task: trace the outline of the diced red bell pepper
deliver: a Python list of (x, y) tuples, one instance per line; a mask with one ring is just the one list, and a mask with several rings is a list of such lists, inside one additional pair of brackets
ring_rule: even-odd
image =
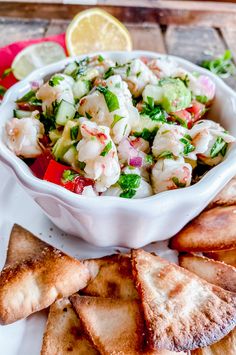
[(34, 161), (30, 166), (30, 168), (34, 174), (36, 176), (41, 179), (43, 179), (45, 172), (50, 162), (53, 158), (53, 157), (50, 150), (49, 149), (45, 149), (43, 153), (38, 157), (34, 160)]
[(74, 171), (75, 176), (73, 180), (71, 181), (63, 181), (63, 174), (66, 170), (70, 170), (72, 171), (69, 167), (55, 161), (56, 160), (51, 160), (46, 171), (44, 175), (43, 180), (46, 180), (61, 186), (75, 193), (80, 194), (82, 193), (85, 186), (94, 186), (94, 180), (80, 176), (75, 172)]

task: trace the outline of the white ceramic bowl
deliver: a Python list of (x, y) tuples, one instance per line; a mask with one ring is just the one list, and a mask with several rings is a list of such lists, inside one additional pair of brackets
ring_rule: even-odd
[[(81, 237), (90, 243), (100, 246), (120, 246), (136, 248), (141, 247), (151, 242), (168, 239), (180, 230), (184, 225), (201, 212), (220, 190), (236, 173), (236, 145), (233, 145), (222, 163), (212, 169), (196, 184), (187, 188), (163, 192), (154, 196), (143, 199), (125, 199), (110, 196), (95, 198), (76, 195), (61, 187), (34, 177), (27, 165), (13, 154), (5, 145), (3, 137), (5, 123), (12, 117), (12, 111), (15, 106), (15, 100), (27, 92), (30, 88), (30, 82), (62, 70), (68, 62), (74, 61), (72, 57), (35, 71), (22, 81), (13, 86), (6, 94), (0, 109), (0, 160), (15, 173), (17, 180), (29, 194), (41, 207), (47, 216), (60, 228), (66, 232)], [(181, 58), (173, 57), (174, 60), (187, 70), (194, 71), (210, 76), (216, 85), (216, 98), (209, 113), (210, 118), (221, 123), (232, 135), (236, 136), (236, 93), (231, 89), (220, 79), (209, 72)], [(126, 53), (122, 52), (102, 53), (104, 57), (108, 56), (119, 62), (142, 56), (154, 58), (164, 56), (159, 54), (145, 51), (134, 51)]]

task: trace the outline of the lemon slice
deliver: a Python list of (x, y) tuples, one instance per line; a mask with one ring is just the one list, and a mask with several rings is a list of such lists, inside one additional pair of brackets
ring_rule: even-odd
[(58, 61), (65, 58), (66, 56), (64, 49), (57, 43), (48, 41), (49, 42), (43, 42), (31, 45), (27, 47), (17, 54), (12, 64), (13, 73), (16, 78), (20, 80), (24, 78), (34, 70), (40, 68), (44, 66)]
[(73, 56), (81, 54), (99, 51), (116, 50), (127, 51), (132, 49), (132, 41), (129, 32), (123, 24), (115, 18), (103, 10), (97, 8), (93, 8), (79, 13), (72, 21), (68, 27), (66, 33), (66, 44), (69, 55)]

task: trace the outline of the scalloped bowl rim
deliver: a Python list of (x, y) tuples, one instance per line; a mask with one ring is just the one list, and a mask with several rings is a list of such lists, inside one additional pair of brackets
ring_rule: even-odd
[[(40, 179), (34, 176), (27, 165), (11, 151), (7, 147), (3, 141), (2, 137), (3, 133), (1, 131), (0, 146), (0, 158), (8, 167), (12, 169), (19, 180), (23, 185), (34, 192), (52, 195), (59, 200), (72, 207), (80, 207), (85, 204), (93, 206), (98, 205), (99, 208), (114, 205), (123, 209), (130, 209), (130, 207), (135, 210), (142, 209), (142, 205), (147, 204), (152, 204), (158, 201), (164, 201), (168, 196), (174, 199), (178, 198), (182, 199), (184, 194), (186, 198), (196, 196), (200, 197), (200, 195), (206, 192), (205, 188), (215, 191), (220, 189), (221, 186), (229, 181), (236, 173), (236, 147), (234, 147), (226, 157), (223, 162), (211, 169), (200, 181), (193, 185), (185, 188), (162, 192), (158, 194), (149, 197), (137, 199), (125, 199), (114, 196), (100, 196), (99, 198), (77, 195), (57, 185)], [(24, 79), (14, 85), (7, 91), (0, 107), (0, 116), (3, 111), (8, 105), (15, 93), (23, 89), (28, 86), (30, 82), (38, 79), (60, 69), (53, 69), (65, 66), (65, 64), (77, 59), (100, 54), (104, 56), (116, 56), (123, 57), (127, 56), (132, 57), (145, 56), (153, 58), (170, 58), (187, 68), (207, 75), (213, 79), (219, 87), (223, 88), (228, 94), (236, 100), (236, 93), (229, 87), (218, 77), (212, 73), (182, 58), (170, 55), (147, 51), (137, 50), (138, 51), (124, 52), (118, 51), (90, 53), (74, 57), (70, 57), (36, 70)], [(3, 129), (3, 124), (0, 128)]]

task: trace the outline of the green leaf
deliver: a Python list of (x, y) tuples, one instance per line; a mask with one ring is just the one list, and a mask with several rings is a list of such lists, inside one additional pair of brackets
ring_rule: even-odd
[(11, 72), (12, 74), (13, 69), (11, 68), (6, 68), (8, 69), (4, 70), (3, 75), (2, 73), (1, 79), (3, 79), (9, 75), (10, 75)]
[(140, 137), (149, 142), (153, 142), (154, 139), (156, 135), (158, 128), (154, 128), (151, 132), (149, 129), (144, 128), (142, 132), (135, 132), (132, 134), (136, 137)]
[(116, 95), (110, 91), (107, 87), (99, 86), (98, 85), (97, 90), (103, 94), (108, 108), (109, 112), (112, 112), (120, 108), (118, 99)]
[(0, 85), (0, 96), (4, 96), (4, 95), (6, 91), (7, 90), (4, 86)]
[(105, 72), (103, 77), (105, 78), (103, 79), (106, 79), (113, 75), (114, 75), (114, 69), (115, 68), (111, 67)]
[(198, 95), (197, 97), (196, 95), (196, 100), (201, 103), (204, 104), (205, 104), (209, 101), (207, 97), (207, 96), (202, 95)]
[(192, 141), (192, 137), (188, 134), (185, 134), (184, 137), (190, 141)]
[(103, 156), (103, 157), (107, 155), (110, 150), (112, 149), (112, 143), (110, 140), (109, 142), (105, 147), (101, 153), (100, 155)]
[(35, 91), (31, 90), (28, 92), (22, 97), (16, 100), (16, 103), (23, 102), (25, 103), (26, 102), (30, 104), (31, 105), (37, 106), (41, 106), (42, 105), (42, 101), (36, 98), (36, 96)]
[(86, 165), (86, 163), (84, 162), (78, 161), (78, 165), (80, 170), (84, 170), (84, 169)]
[(119, 178), (118, 183), (123, 190), (137, 189), (140, 185), (141, 181), (141, 177), (137, 174), (126, 174), (122, 173)]
[(113, 128), (117, 122), (121, 121), (120, 120), (124, 118), (125, 117), (123, 117), (119, 115), (115, 114), (114, 117), (113, 121), (111, 125), (111, 128)]
[(62, 175), (62, 182), (64, 182), (64, 183), (69, 181), (73, 181), (76, 176), (77, 176), (79, 175), (73, 172), (74, 171), (67, 169), (69, 170), (64, 170), (63, 174)]
[(155, 121), (159, 121), (164, 123), (167, 122), (164, 112), (160, 105), (154, 105), (154, 101), (153, 98), (148, 96), (147, 99), (148, 103), (144, 103), (141, 113), (141, 115), (148, 116), (151, 120)]
[(137, 78), (141, 75), (141, 71), (137, 72), (136, 76)]
[(211, 60), (206, 60), (201, 63), (201, 66), (209, 70), (215, 74), (223, 78), (226, 78), (230, 76), (235, 74), (236, 70), (236, 68), (232, 60), (232, 56), (230, 50), (226, 50), (224, 54), (215, 59)]
[(190, 143), (188, 139), (184, 138), (181, 138), (180, 141), (181, 142), (185, 145), (184, 148), (183, 154), (186, 155), (187, 155), (196, 149), (195, 148), (191, 143)]
[(86, 118), (90, 120), (91, 118), (92, 120), (92, 116), (87, 112), (85, 112), (85, 114)]
[(49, 85), (52, 87), (56, 86), (60, 84), (60, 82), (64, 80), (64, 77), (58, 75), (54, 75), (49, 81)]
[(77, 140), (79, 129), (79, 127), (77, 126), (75, 126), (71, 128), (70, 132), (71, 140)]
[(101, 62), (105, 61), (104, 60), (104, 57), (100, 55), (98, 57), (98, 61)]
[(134, 197), (136, 193), (136, 190), (135, 189), (131, 189), (129, 190), (123, 191), (119, 196), (123, 198), (127, 198), (130, 199)]
[(160, 158), (167, 159), (173, 159), (174, 157), (173, 153), (172, 152), (167, 150), (168, 151), (163, 151), (158, 157), (158, 159), (162, 159)]
[[(214, 144), (211, 149), (210, 154), (211, 158), (216, 158), (214, 157), (218, 156), (221, 152), (222, 156), (225, 156), (227, 149), (227, 143), (221, 137), (217, 137), (217, 138)], [(223, 149), (223, 153), (222, 155), (222, 151)]]
[(145, 158), (146, 163), (151, 164), (153, 164), (154, 163), (154, 159), (152, 155), (151, 154), (147, 154)]
[(129, 65), (128, 64), (126, 71), (126, 76), (128, 77), (130, 74), (131, 70), (131, 66)]
[(186, 183), (184, 183), (180, 182), (178, 178), (177, 177), (173, 177), (172, 180), (177, 187), (181, 188), (186, 187)]
[(175, 120), (176, 121), (183, 127), (187, 128), (187, 122), (181, 118), (177, 115), (176, 116), (173, 112), (171, 116), (173, 116)]

